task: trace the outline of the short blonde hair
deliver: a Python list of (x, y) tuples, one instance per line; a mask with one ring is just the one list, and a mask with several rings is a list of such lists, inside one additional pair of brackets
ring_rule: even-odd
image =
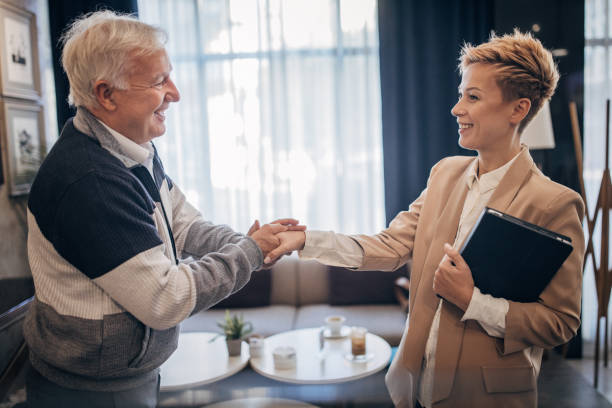
[(167, 39), (167, 35), (162, 29), (140, 22), (133, 16), (125, 14), (119, 14), (109, 10), (86, 14), (80, 17), (71, 24), (65, 32), (61, 40), (63, 44), (62, 63), (70, 84), (70, 91), (68, 101), (70, 105), (90, 108), (99, 106), (93, 91), (93, 84), (99, 80), (108, 80), (115, 88), (126, 89), (128, 72), (130, 68), (130, 60), (135, 57), (150, 55), (164, 49), (164, 45)]
[(507, 34), (500, 37), (492, 33), (488, 42), (475, 46), (466, 43), (462, 48), (459, 59), (459, 69), (462, 74), (470, 64), (479, 63), (490, 64), (497, 68), (497, 82), (506, 101), (521, 98), (528, 98), (531, 102), (531, 109), (518, 127), (519, 134), (533, 118), (541, 108), (544, 102), (550, 99), (554, 93), (559, 79), (559, 73), (550, 51), (544, 48), (541, 42), (529, 33), (523, 33), (515, 29), (513, 34)]

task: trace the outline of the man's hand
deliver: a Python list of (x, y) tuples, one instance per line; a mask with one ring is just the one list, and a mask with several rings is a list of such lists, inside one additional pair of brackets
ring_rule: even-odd
[(267, 226), (279, 225), (285, 227), (285, 229), (280, 229), (275, 226), (273, 230), (275, 234), (286, 231), (302, 231), (306, 230), (306, 226), (300, 225), (298, 220), (290, 218), (285, 218), (281, 219), (278, 219), (269, 224), (264, 225), (264, 227), (260, 227), (259, 221), (255, 220), (253, 224), (249, 229), (247, 235), (252, 237), (261, 248), (265, 258), (262, 268), (267, 269), (273, 266), (277, 260), (281, 258), (284, 253), (278, 256), (275, 256), (273, 260), (269, 259), (268, 255), (271, 249), (277, 248), (281, 243), (277, 236), (276, 238), (269, 237), (265, 240), (269, 243), (276, 243), (273, 248), (269, 249), (262, 247), (256, 239), (255, 234)]
[(304, 231), (291, 230), (293, 231), (280, 232), (276, 237), (281, 241), (278, 247), (269, 252), (267, 256), (264, 261), (266, 264), (275, 262), (278, 258), (282, 256), (295, 250), (300, 250), (304, 248), (306, 235)]
[[(287, 226), (289, 231), (302, 231), (306, 230), (306, 225), (299, 225), (299, 221), (297, 219), (289, 218), (284, 218), (282, 219), (277, 219), (269, 224), (279, 224)], [(259, 220), (255, 220), (255, 221), (247, 233), (248, 236), (252, 236), (254, 232), (260, 229), (260, 225)]]
[(249, 235), (256, 243), (260, 248), (265, 258), (269, 252), (280, 245), (280, 240), (276, 236), (278, 233), (289, 230), (287, 226), (280, 224), (266, 224), (259, 228), (255, 229), (256, 225), (258, 222), (257, 220), (254, 225), (249, 230)]
[(474, 287), (474, 283), (470, 268), (459, 253), (447, 243), (444, 246), (445, 255), (439, 265), (435, 272), (433, 283), (434, 292), (448, 301), (465, 311), (470, 303)]

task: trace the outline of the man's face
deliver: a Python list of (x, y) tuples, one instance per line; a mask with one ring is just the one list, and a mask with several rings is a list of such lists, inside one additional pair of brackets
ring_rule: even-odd
[(137, 143), (142, 144), (162, 135), (165, 133), (165, 113), (171, 102), (177, 102), (180, 98), (180, 94), (169, 76), (172, 68), (166, 52), (162, 50), (148, 56), (133, 57), (129, 63), (128, 76), (128, 89), (124, 90), (118, 89), (113, 90), (112, 99), (116, 106), (113, 120), (115, 130)]

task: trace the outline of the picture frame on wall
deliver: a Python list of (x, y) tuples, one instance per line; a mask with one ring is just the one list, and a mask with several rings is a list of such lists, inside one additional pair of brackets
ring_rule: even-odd
[(5, 163), (5, 176), (10, 196), (16, 196), (29, 193), (31, 185), (46, 154), (43, 111), (42, 106), (34, 102), (18, 101), (10, 101), (5, 99), (1, 102), (2, 122), (2, 135), (3, 159)]
[(34, 100), (39, 98), (41, 94), (36, 27), (36, 15), (28, 11), (0, 1), (0, 95)]

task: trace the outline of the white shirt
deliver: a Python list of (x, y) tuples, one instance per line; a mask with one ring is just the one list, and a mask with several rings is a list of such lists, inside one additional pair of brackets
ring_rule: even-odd
[[(307, 259), (315, 259), (328, 265), (358, 268), (363, 262), (363, 251), (357, 243), (347, 235), (331, 232), (307, 230), (304, 249), (299, 252), (300, 258)], [(460, 219), (459, 226), (453, 246), (457, 248), (469, 233), (501, 180), (518, 155), (504, 165), (477, 178), (478, 162), (476, 160), (469, 170), (465, 181), (469, 187)], [(482, 294), (475, 286), (471, 300), (461, 320), (475, 319), (489, 335), (496, 337), (503, 337), (505, 333), (505, 318), (509, 308), (509, 304), (507, 300)], [(427, 341), (417, 398), (423, 407), (431, 407), (432, 401), (435, 361), (435, 357), (439, 328), (442, 300), (437, 308)]]
[[(98, 120), (109, 132), (115, 139), (118, 143), (122, 151), (131, 159), (143, 165), (149, 172), (154, 180), (153, 169), (154, 148), (151, 142), (147, 142), (143, 144), (139, 144), (124, 136), (115, 130), (111, 128), (102, 121)], [(109, 150), (113, 155), (118, 153), (110, 150)]]

